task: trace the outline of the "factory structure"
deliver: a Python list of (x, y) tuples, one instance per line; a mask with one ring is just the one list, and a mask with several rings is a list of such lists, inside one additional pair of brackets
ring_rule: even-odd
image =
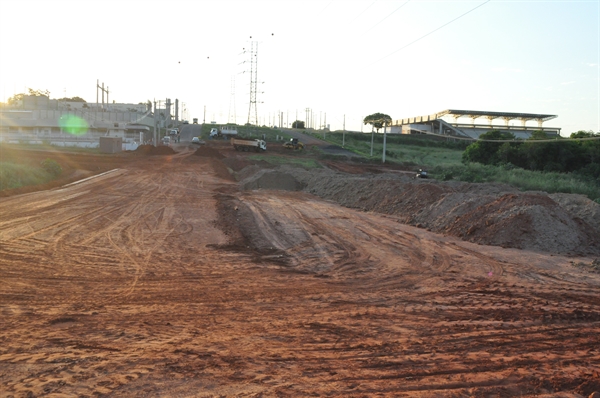
[(177, 99), (172, 103), (170, 99), (136, 104), (108, 103), (91, 103), (80, 101), (67, 101), (52, 99), (44, 95), (24, 95), (20, 100), (10, 105), (3, 104), (0, 108), (0, 143), (21, 143), (40, 144), (45, 143), (58, 146), (99, 147), (100, 137), (121, 138), (124, 150), (134, 150), (138, 145), (156, 143), (162, 131), (179, 125), (179, 103)]
[(543, 123), (556, 118), (557, 115), (525, 113), (447, 109), (443, 111), (428, 115), (406, 118), (393, 121), (387, 132), (401, 134), (431, 134), (470, 139), (478, 139), (480, 135), (493, 130), (512, 133), (518, 139), (528, 139), (533, 131), (543, 131), (549, 136), (560, 136), (560, 127), (544, 127)]

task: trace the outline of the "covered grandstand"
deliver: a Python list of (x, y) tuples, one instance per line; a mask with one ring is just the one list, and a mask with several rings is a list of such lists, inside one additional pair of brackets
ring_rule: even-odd
[[(485, 111), (461, 110), (449, 109), (440, 112), (428, 115), (395, 120), (392, 125), (392, 132), (407, 134), (423, 133), (477, 139), (480, 135), (492, 130), (497, 130), (514, 134), (516, 138), (528, 139), (533, 131), (543, 131), (549, 136), (560, 136), (560, 127), (544, 127), (543, 123), (557, 117), (557, 115), (524, 113)], [(493, 123), (497, 120), (502, 120), (503, 123)], [(516, 126), (513, 121), (518, 121)], [(531, 124), (537, 122), (535, 126)]]

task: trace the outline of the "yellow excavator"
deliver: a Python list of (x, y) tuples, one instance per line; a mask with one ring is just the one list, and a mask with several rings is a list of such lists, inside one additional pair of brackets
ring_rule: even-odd
[(297, 139), (299, 138), (291, 138), (290, 141), (284, 143), (283, 146), (284, 148), (288, 149), (301, 150), (304, 148), (304, 144)]

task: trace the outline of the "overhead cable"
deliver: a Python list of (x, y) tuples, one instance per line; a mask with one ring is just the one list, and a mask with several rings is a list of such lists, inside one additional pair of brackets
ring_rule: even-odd
[(491, 1), (492, 0), (486, 0), (486, 1), (473, 8), (457, 17), (441, 26), (435, 29), (413, 41), (398, 49), (384, 57), (374, 62), (372, 65), (381, 61), (408, 47), (417, 42), (439, 30), (461, 18), (475, 10)]

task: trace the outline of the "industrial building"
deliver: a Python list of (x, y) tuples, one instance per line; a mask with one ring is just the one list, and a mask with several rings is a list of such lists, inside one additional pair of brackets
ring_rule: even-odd
[[(52, 100), (45, 96), (24, 95), (22, 100), (12, 106), (4, 105), (0, 108), (0, 142), (40, 144), (44, 143), (59, 146), (99, 147), (100, 137), (118, 137), (122, 139), (124, 150), (135, 149), (138, 145), (152, 142), (158, 129), (167, 129), (178, 124), (177, 116), (173, 117), (171, 113), (171, 100), (162, 101), (152, 109), (152, 103), (130, 104), (104, 104), (56, 100)], [(176, 99), (175, 104), (176, 113), (178, 103)]]

